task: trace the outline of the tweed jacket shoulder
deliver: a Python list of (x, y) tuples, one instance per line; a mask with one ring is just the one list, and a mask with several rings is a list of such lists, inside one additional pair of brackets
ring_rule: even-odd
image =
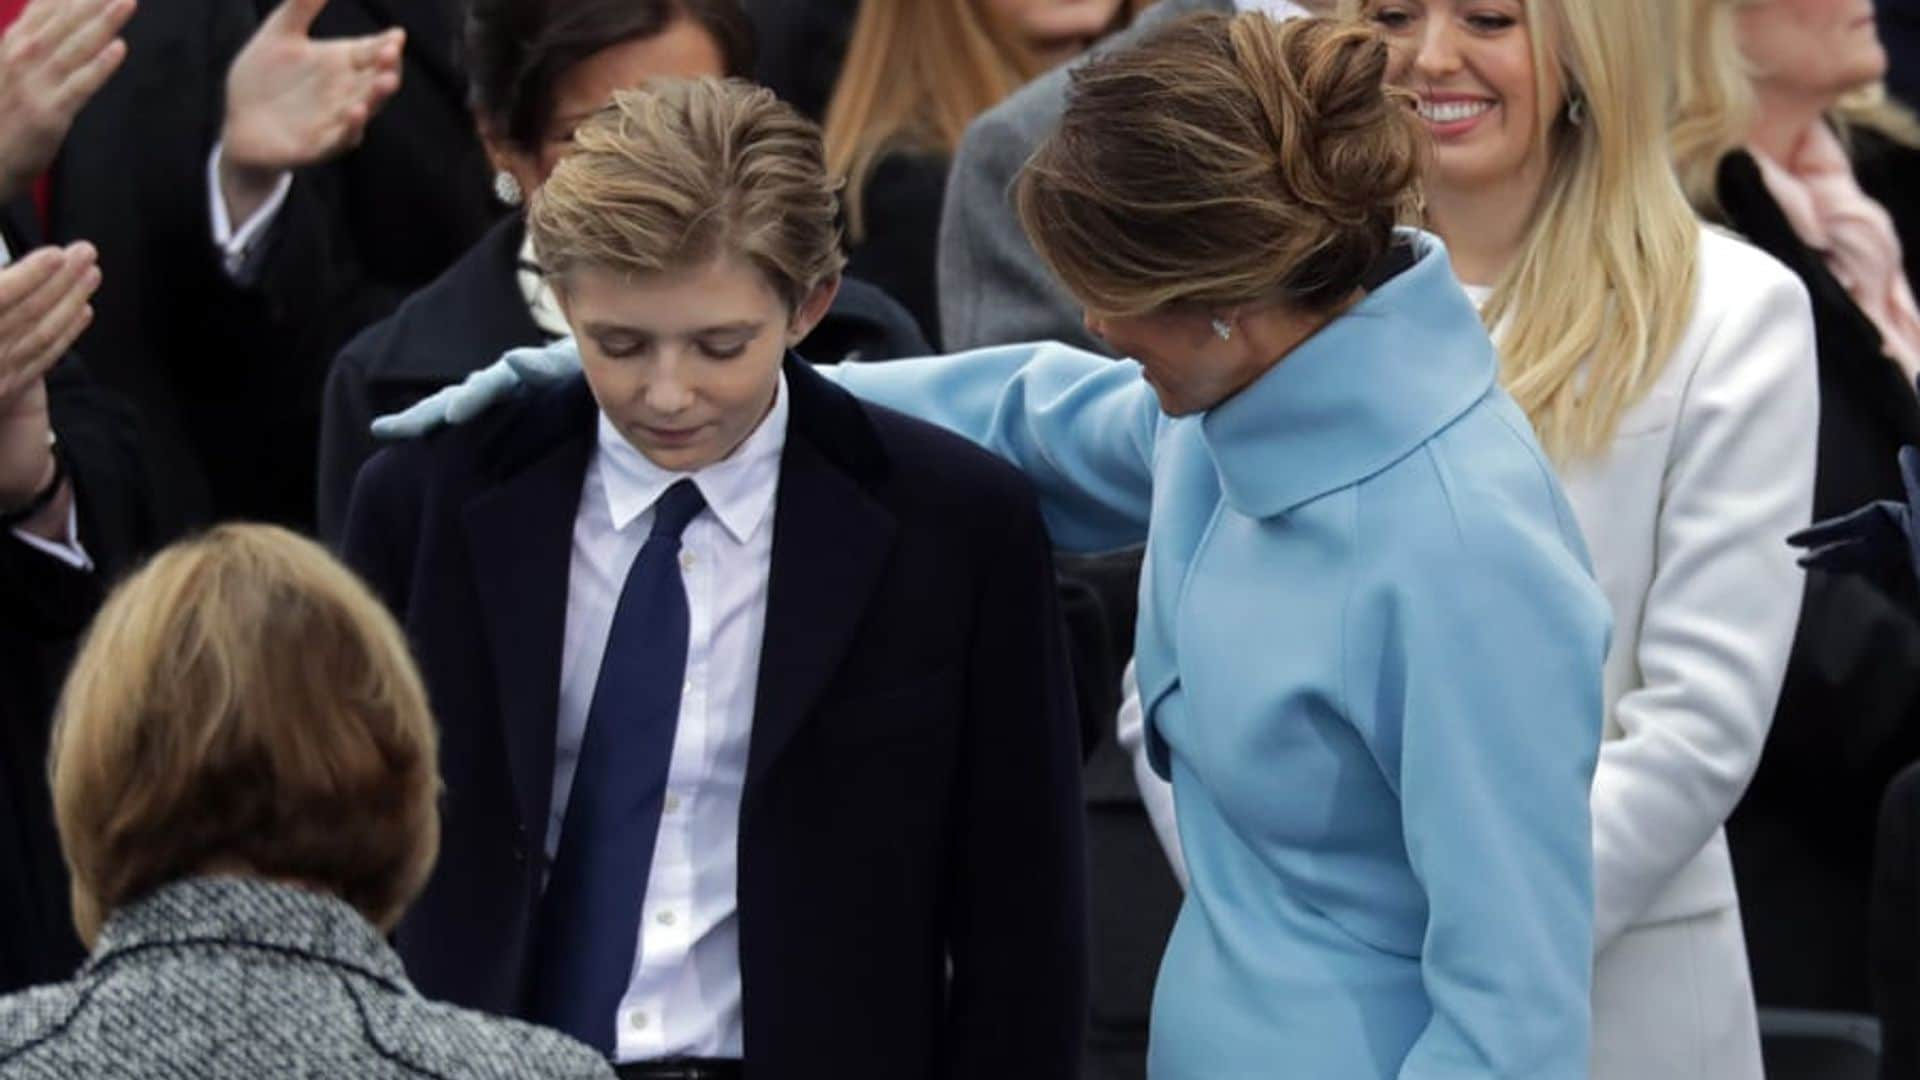
[(0, 1078), (167, 1077), (245, 1080), (292, 1076), (499, 1078), (611, 1078), (611, 1068), (594, 1051), (558, 1033), (425, 1000), (407, 980), (400, 961), (366, 920), (346, 902), (292, 886), (231, 878), (195, 878), (171, 884), (110, 917), (91, 958), (72, 981), (0, 999)]

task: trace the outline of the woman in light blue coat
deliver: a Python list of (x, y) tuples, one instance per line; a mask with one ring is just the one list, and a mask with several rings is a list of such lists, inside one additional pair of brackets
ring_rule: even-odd
[[(1173, 781), (1192, 885), (1161, 965), (1149, 1067), (1159, 1080), (1412, 1077), (1582, 1077), (1587, 1069), (1593, 902), (1588, 798), (1600, 737), (1608, 609), (1589, 572), (1577, 525), (1523, 414), (1495, 383), (1496, 356), (1437, 239), (1393, 226), (1411, 196), (1422, 136), (1413, 113), (1381, 83), (1387, 51), (1364, 29), (1243, 14), (1187, 20), (1079, 72), (1062, 126), (1021, 178), (1021, 215), (1044, 258), (1088, 308), (1089, 327), (1138, 360), (1118, 362), (1053, 344), (833, 370), (855, 393), (957, 430), (1021, 465), (1039, 489), (1054, 541), (1068, 550), (1102, 550), (1147, 541), (1136, 656), (1154, 766)], [(570, 364), (566, 348), (514, 358), (388, 427), (401, 432), (468, 412), (517, 379)]]

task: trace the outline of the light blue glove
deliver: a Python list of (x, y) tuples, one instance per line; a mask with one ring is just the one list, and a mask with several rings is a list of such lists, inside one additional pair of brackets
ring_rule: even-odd
[(512, 349), (490, 366), (472, 372), (462, 382), (446, 386), (401, 412), (376, 418), (371, 425), (372, 435), (381, 440), (401, 440), (422, 437), (442, 427), (462, 424), (484, 413), (494, 405), (517, 395), (524, 389), (547, 385), (573, 376), (581, 366), (576, 340), (566, 337), (547, 346)]

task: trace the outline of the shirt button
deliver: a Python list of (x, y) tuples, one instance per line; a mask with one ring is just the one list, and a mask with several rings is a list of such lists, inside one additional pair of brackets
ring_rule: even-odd
[(683, 681), (682, 691), (683, 695), (691, 693), (695, 687), (691, 680)]
[(681, 564), (684, 570), (691, 570), (695, 563), (695, 556), (690, 552), (684, 552), (681, 556)]
[(643, 1031), (648, 1027), (649, 1019), (645, 1013), (640, 1011), (635, 1011), (630, 1015), (629, 1023), (632, 1028), (637, 1031)]
[(681, 805), (679, 797), (670, 793), (666, 795), (664, 802), (664, 811), (669, 814), (677, 813)]
[(674, 925), (677, 920), (674, 912), (670, 910), (660, 912), (657, 916), (657, 920), (661, 925), (670, 927)]

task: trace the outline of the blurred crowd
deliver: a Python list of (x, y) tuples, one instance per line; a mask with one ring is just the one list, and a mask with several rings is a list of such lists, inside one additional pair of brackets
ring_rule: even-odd
[[(0, 994), (0, 1077), (135, 1075), (1165, 1078), (1283, 1076), (1910, 1077), (1920, 1070), (1920, 591), (1897, 532), (1920, 479), (1920, 315), (1920, 2), (1833, 0), (0, 0)], [(1857, 515), (1803, 566), (1789, 536), (1866, 507)]]

